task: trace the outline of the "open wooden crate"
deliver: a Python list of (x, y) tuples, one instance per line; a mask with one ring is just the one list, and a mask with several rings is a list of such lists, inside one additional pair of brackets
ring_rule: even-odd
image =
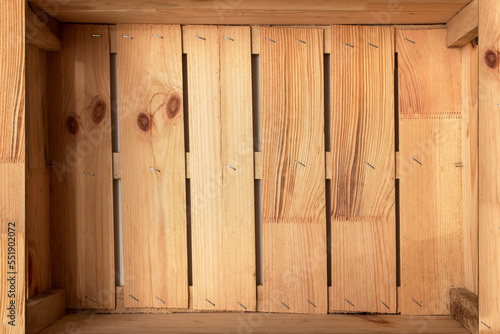
[(500, 155), (499, 72), (500, 4), (496, 0), (388, 1), (187, 1), (143, 2), (37, 0), (32, 3), (10, 0), (1, 3), (0, 176), (1, 190), (1, 333), (70, 332), (360, 332), (460, 333), (470, 332), (500, 333), (500, 180), (496, 163)]

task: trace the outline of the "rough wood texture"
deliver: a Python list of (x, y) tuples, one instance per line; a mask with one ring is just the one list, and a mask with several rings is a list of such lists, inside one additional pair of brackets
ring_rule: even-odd
[(256, 310), (255, 247), (254, 196), (254, 163), (252, 117), (251, 58), (250, 27), (189, 26), (184, 30), (188, 64), (191, 188), (191, 203), (193, 259), (193, 308), (215, 310), (245, 310)]
[(25, 64), (24, 1), (0, 1), (0, 83), (0, 148), (0, 286), (0, 333), (24, 333), (25, 323), (24, 315), (25, 303), (25, 169), (25, 108), (24, 104), (25, 86)]
[(142, 333), (146, 330), (151, 333), (242, 333), (249, 332), (258, 334), (271, 333), (340, 333), (344, 334), (353, 333), (402, 333), (415, 334), (424, 332), (438, 334), (467, 334), (467, 331), (449, 316), (433, 317), (429, 316), (421, 317), (386, 315), (307, 315), (285, 314), (249, 314), (245, 315), (230, 313), (220, 314), (168, 314), (146, 315), (142, 314), (132, 315), (95, 315), (89, 323), (89, 315), (67, 315), (39, 334), (45, 334), (65, 332), (68, 323), (72, 323), (76, 329), (83, 333)]
[(474, 40), (462, 49), (462, 154), (463, 172), (462, 176), (463, 196), (463, 215), (464, 237), (464, 255), (465, 287), (472, 292), (478, 294), (478, 235), (479, 231), (478, 226), (478, 220), (479, 216), (478, 207), (478, 98), (478, 47)]
[(33, 2), (62, 22), (117, 23), (157, 23), (180, 24), (396, 24), (421, 24), (444, 23), (450, 19), (471, 0), (441, 0), (437, 2), (430, 0), (410, 0), (388, 1), (354, 0), (347, 2), (343, 0), (319, 0), (312, 3), (300, 0), (275, 0), (271, 1), (261, 0), (233, 1), (222, 0), (208, 1), (186, 0), (152, 1), (147, 3), (139, 0), (127, 0), (123, 1), (113, 0), (104, 1), (96, 0), (74, 0), (70, 2), (63, 2), (59, 0), (34, 0)]
[(260, 35), (261, 48), (260, 69), (260, 93), (262, 148), (262, 210), (263, 232), (263, 285), (264, 291), (263, 310), (268, 312), (327, 313), (326, 223), (324, 121), (323, 29), (262, 28)]
[(118, 74), (119, 78), (121, 153), (124, 247), (124, 258), (126, 307), (184, 308), (188, 305), (187, 233), (186, 211), (184, 127), (181, 34), (180, 26), (152, 25), (118, 25)]
[[(67, 292), (67, 307), (72, 308), (114, 308), (114, 262), (113, 207), (110, 94), (109, 39), (107, 26), (84, 25), (64, 25), (62, 36), (62, 50), (58, 53), (49, 53), (48, 60), (48, 100), (50, 145), (51, 183), (51, 220), (52, 288), (65, 288)], [(95, 38), (91, 35), (102, 35)]]
[(436, 30), (430, 31), (398, 31), (399, 79), (400, 186), (401, 240), (401, 314), (449, 314), (449, 288), (463, 286), (464, 279), (462, 208), (461, 127), (461, 55), (460, 50), (445, 48), (445, 31)]
[(479, 323), (478, 296), (464, 288), (454, 288), (450, 290), (450, 312), (453, 318), (465, 328), (472, 333), (478, 333), (479, 329)]
[(500, 333), (500, 193), (500, 175), (499, 171), (500, 149), (500, 100), (499, 96), (500, 88), (500, 2), (496, 0), (480, 0), (479, 19), (479, 147), (479, 280), (479, 319), (480, 333)]
[(45, 19), (40, 13), (40, 17), (36, 15), (30, 7), (26, 5), (26, 42), (36, 47), (46, 51), (61, 51), (61, 41), (59, 37), (55, 35), (49, 27), (39, 18)]
[(396, 313), (396, 253), (395, 178), (394, 63), (394, 29), (385, 27), (332, 26), (331, 82), (332, 194), (331, 230), (332, 234), (332, 282), (333, 292), (330, 298), (330, 311)]
[(463, 47), (478, 36), (478, 22), (479, 16), (478, 12), (479, 6), (478, 7), (479, 0), (473, 0), (449, 21), (446, 26), (447, 33), (446, 38), (446, 43), (447, 47)]
[(27, 144), (26, 193), (26, 239), (27, 261), (26, 267), (27, 291), (27, 298), (31, 297), (50, 288), (51, 284), (50, 245), (50, 171), (47, 164), (46, 155), (48, 143), (47, 124), (47, 106), (46, 91), (47, 87), (46, 56), (45, 52), (31, 45), (26, 45), (26, 140)]
[(26, 334), (35, 334), (47, 327), (65, 315), (66, 311), (65, 290), (48, 290), (28, 300), (26, 304)]

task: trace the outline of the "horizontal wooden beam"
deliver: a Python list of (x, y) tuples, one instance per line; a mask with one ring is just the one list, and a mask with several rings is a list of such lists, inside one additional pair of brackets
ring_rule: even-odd
[(472, 333), (477, 333), (479, 330), (479, 301), (477, 295), (463, 288), (454, 288), (450, 290), (450, 313), (456, 321), (460, 323), (461, 325)]
[(475, 38), (478, 37), (478, 27), (479, 19), (478, 8), (478, 0), (473, 0), (450, 20), (446, 25), (447, 33), (446, 39), (447, 47), (462, 47), (467, 44)]
[[(58, 28), (60, 33), (60, 28), (57, 22), (47, 14), (44, 12), (39, 10), (35, 13), (30, 6), (26, 6), (26, 15), (25, 19), (26, 29), (26, 42), (29, 44), (46, 51), (61, 51), (61, 44), (60, 35), (58, 37)], [(48, 22), (51, 23), (49, 28)]]
[(47, 327), (59, 319), (63, 317), (66, 313), (65, 290), (48, 290), (43, 293), (31, 298), (26, 301), (26, 334), (37, 333)]
[(445, 23), (470, 1), (468, 0), (443, 1), (423, 0), (374, 1), (370, 0), (318, 0), (314, 1), (292, 0), (252, 0), (238, 1), (216, 0), (209, 1), (191, 0), (146, 1), (140, 0), (74, 0), (70, 1), (52, 0), (31, 0), (36, 4), (62, 22), (87, 23), (146, 23), (169, 24), (208, 24), (231, 25), (274, 24), (299, 24), (303, 25), (314, 24), (324, 25), (337, 24), (426, 24)]

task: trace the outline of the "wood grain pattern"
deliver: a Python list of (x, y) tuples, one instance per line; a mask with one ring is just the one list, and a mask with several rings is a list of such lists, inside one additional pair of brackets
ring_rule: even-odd
[(463, 47), (478, 36), (478, 16), (479, 0), (473, 0), (449, 21), (447, 22), (446, 29), (447, 32), (446, 37), (446, 47)]
[(390, 315), (311, 315), (289, 314), (268, 314), (260, 317), (255, 314), (244, 315), (232, 313), (221, 313), (217, 314), (167, 314), (149, 315), (145, 314), (129, 315), (95, 315), (91, 324), (88, 324), (89, 315), (68, 315), (39, 334), (48, 334), (64, 332), (68, 323), (74, 324), (83, 333), (144, 333), (145, 328), (158, 333), (229, 333), (249, 331), (258, 334), (276, 333), (289, 334), (323, 333), (333, 334), (337, 333), (346, 334), (373, 333), (402, 333), (415, 334), (425, 332), (437, 334), (468, 334), (467, 330), (461, 326), (449, 316), (425, 316), (416, 318), (412, 316)]
[[(186, 209), (183, 92), (181, 34), (180, 26), (152, 25), (118, 25), (118, 68), (120, 105), (121, 161), (124, 241), (125, 307), (188, 308), (187, 234)], [(124, 38), (123, 34), (132, 38)]]
[[(398, 31), (397, 46), (398, 50), (403, 56), (399, 65), (402, 71), (403, 79), (399, 84), (401, 91), (414, 93), (400, 96), (400, 101), (406, 108), (400, 108), (400, 117), (409, 118), (459, 118), (461, 113), (461, 80), (460, 71), (461, 65), (460, 50), (447, 49), (445, 43), (446, 30), (404, 30)], [(430, 84), (437, 89), (430, 89)], [(418, 70), (426, 68), (433, 70)]]
[(184, 32), (185, 43), (188, 59), (191, 201), (193, 259), (193, 308), (214, 310), (256, 310), (255, 256), (253, 132), (252, 127), (251, 56), (250, 27), (187, 26)]
[(262, 148), (262, 197), (264, 294), (263, 311), (268, 312), (316, 313), (327, 313), (326, 229), (324, 122), (323, 35), (322, 29), (261, 28), (260, 88)]
[[(48, 102), (50, 143), (51, 185), (52, 196), (51, 205), (52, 287), (67, 289), (67, 308), (114, 308), (114, 255), (112, 166), (110, 96), (109, 37), (107, 26), (83, 25), (64, 25), (62, 35), (62, 50), (58, 53), (48, 53)], [(95, 38), (91, 35), (102, 35)]]
[(28, 300), (26, 304), (26, 334), (34, 334), (39, 332), (61, 318), (66, 314), (66, 309), (65, 290), (60, 289), (58, 290), (48, 290)]
[[(25, 1), (1, 1), (0, 6), (0, 74), (0, 137), (0, 278), (0, 332), (5, 334), (16, 333), (24, 333), (25, 323), (24, 313), (25, 307), (25, 172), (25, 107), (24, 103), (25, 87), (25, 22), (24, 17)], [(11, 255), (16, 255), (14, 260)]]
[(479, 48), (475, 42), (472, 42), (462, 48), (462, 122), (461, 126), (462, 136), (462, 152), (463, 172), (462, 176), (463, 196), (463, 215), (464, 237), (464, 255), (465, 287), (472, 292), (478, 294), (478, 238), (478, 220), (479, 216), (478, 207), (478, 165), (479, 163), (478, 154), (478, 54)]
[[(26, 8), (26, 42), (29, 44), (46, 51), (61, 51), (61, 41), (59, 37), (55, 35), (47, 25), (40, 18), (44, 19), (41, 13), (39, 18), (28, 5)], [(42, 14), (47, 15), (46, 12)]]
[(396, 313), (396, 255), (395, 182), (394, 62), (394, 29), (385, 27), (332, 26), (331, 84), (332, 186), (332, 279), (333, 293), (330, 297), (330, 311)]
[(319, 0), (312, 2), (297, 0), (275, 0), (271, 1), (261, 0), (232, 1), (222, 0), (207, 1), (187, 0), (150, 1), (130, 0), (121, 1), (113, 0), (102, 1), (96, 0), (73, 0), (69, 2), (63, 2), (59, 0), (34, 0), (33, 2), (62, 22), (101, 23), (157, 23), (180, 24), (295, 24), (419, 24), (446, 23), (471, 0), (401, 0), (397, 2), (365, 0), (352, 0), (347, 2), (343, 0)]
[(498, 168), (500, 156), (500, 116), (499, 112), (500, 106), (499, 92), (500, 88), (500, 2), (493, 0), (480, 0), (479, 7), (479, 124), (479, 214), (479, 327), (480, 333), (500, 333), (500, 192), (500, 177)]
[(449, 289), (464, 285), (462, 206), (462, 198), (461, 109), (461, 58), (460, 50), (445, 48), (445, 31), (398, 31), (399, 79), (399, 118), (400, 149), (401, 275), (401, 314), (449, 314)]
[(26, 141), (27, 145), (26, 154), (26, 217), (27, 285), (27, 298), (31, 297), (51, 288), (50, 241), (50, 172), (46, 158), (46, 153), (48, 149), (47, 106), (46, 92), (47, 88), (46, 52), (27, 44), (26, 49)]

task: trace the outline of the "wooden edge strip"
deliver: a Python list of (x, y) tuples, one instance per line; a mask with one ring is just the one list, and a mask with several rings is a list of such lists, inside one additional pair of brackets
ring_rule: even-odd
[[(46, 51), (61, 51), (61, 40), (46, 24), (51, 18), (49, 15), (42, 11), (38, 11), (36, 15), (30, 6), (26, 6), (25, 20), (26, 34), (26, 42), (29, 44), (39, 48)], [(40, 19), (41, 17), (43, 21)]]
[(472, 333), (479, 333), (479, 304), (478, 295), (475, 294), (466, 289), (462, 288), (451, 288), (450, 291), (450, 313), (453, 318), (465, 328)]
[(31, 298), (26, 301), (26, 334), (36, 333), (47, 327), (62, 317), (66, 314), (66, 301), (65, 290), (61, 289), (56, 290), (48, 290), (36, 296)]
[(446, 43), (447, 47), (463, 47), (477, 37), (478, 37), (479, 11), (478, 0), (473, 0), (450, 20), (446, 25)]

